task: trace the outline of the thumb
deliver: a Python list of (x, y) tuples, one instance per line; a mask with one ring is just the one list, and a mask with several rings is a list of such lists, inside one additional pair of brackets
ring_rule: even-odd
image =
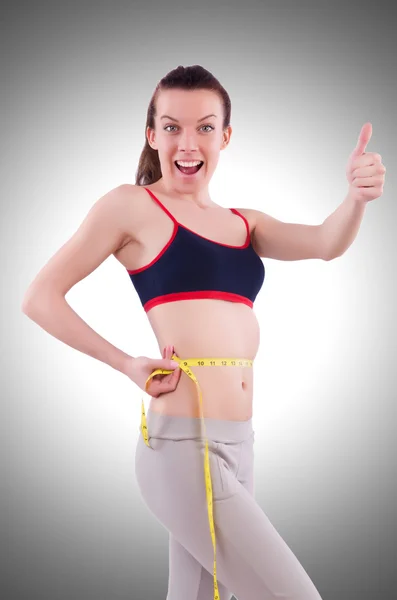
[(369, 121), (363, 125), (361, 130), (359, 136), (357, 144), (352, 153), (352, 157), (356, 157), (360, 156), (364, 153), (372, 135), (372, 125)]
[(161, 368), (169, 370), (173, 370), (178, 367), (179, 367), (179, 363), (173, 360), (169, 359), (159, 359), (161, 360), (155, 362), (159, 369), (160, 368)]

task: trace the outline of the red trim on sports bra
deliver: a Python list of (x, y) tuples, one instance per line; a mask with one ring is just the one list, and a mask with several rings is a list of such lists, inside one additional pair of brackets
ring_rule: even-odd
[(146, 313), (155, 306), (166, 303), (176, 301), (198, 299), (208, 299), (210, 298), (245, 304), (251, 308), (253, 308), (253, 303), (249, 298), (233, 293), (220, 291), (209, 290), (205, 291), (194, 291), (174, 293), (156, 297), (146, 303), (143, 307)]

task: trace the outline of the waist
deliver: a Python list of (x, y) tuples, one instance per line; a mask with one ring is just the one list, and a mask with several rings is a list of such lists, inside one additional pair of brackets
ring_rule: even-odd
[(239, 357), (210, 357), (180, 358), (174, 354), (170, 359), (178, 362), (181, 369), (185, 370), (185, 368), (194, 366), (201, 367), (253, 367), (254, 359)]
[(181, 358), (174, 354), (170, 358), (179, 364), (179, 368), (197, 385), (200, 385), (196, 376), (199, 372), (195, 367), (207, 367), (202, 373), (200, 369), (200, 380), (204, 374), (206, 374), (204, 381), (209, 378), (211, 372), (218, 377), (224, 372), (227, 377), (229, 368), (240, 369), (245, 367), (249, 368), (253, 367), (254, 360), (249, 358), (239, 357), (219, 357)]

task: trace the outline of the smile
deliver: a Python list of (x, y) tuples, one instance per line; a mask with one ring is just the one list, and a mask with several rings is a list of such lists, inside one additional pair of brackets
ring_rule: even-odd
[(205, 162), (201, 162), (199, 165), (191, 167), (185, 167), (178, 165), (176, 161), (175, 160), (174, 164), (183, 175), (188, 175), (188, 176), (196, 174), (200, 170), (204, 163)]

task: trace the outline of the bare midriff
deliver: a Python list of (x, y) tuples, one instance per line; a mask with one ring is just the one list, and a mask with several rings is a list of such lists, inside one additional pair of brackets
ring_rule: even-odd
[[(161, 357), (164, 346), (173, 345), (175, 354), (181, 359), (192, 358), (239, 358), (255, 360), (260, 341), (259, 325), (253, 308), (245, 304), (216, 299), (192, 299), (165, 303), (154, 306), (146, 313), (159, 347)], [(204, 417), (239, 421), (251, 419), (252, 414), (254, 363), (252, 367), (208, 366), (189, 367), (198, 380), (202, 396), (202, 409)], [(244, 245), (247, 232), (243, 219), (226, 209), (217, 205), (202, 209), (188, 207), (181, 202), (176, 202), (160, 193), (155, 184), (148, 186), (175, 218), (179, 222), (206, 238), (219, 242), (236, 246)], [(140, 191), (145, 208), (145, 218), (141, 220), (141, 225), (134, 228), (134, 237), (114, 255), (127, 269), (134, 270), (149, 264), (159, 253), (171, 237), (174, 229), (173, 222), (142, 187)], [(166, 415), (199, 417), (201, 413), (198, 387), (188, 375), (182, 372), (177, 386), (174, 391), (150, 399), (149, 410)], [(251, 232), (254, 225), (248, 211), (240, 211), (247, 219)]]

